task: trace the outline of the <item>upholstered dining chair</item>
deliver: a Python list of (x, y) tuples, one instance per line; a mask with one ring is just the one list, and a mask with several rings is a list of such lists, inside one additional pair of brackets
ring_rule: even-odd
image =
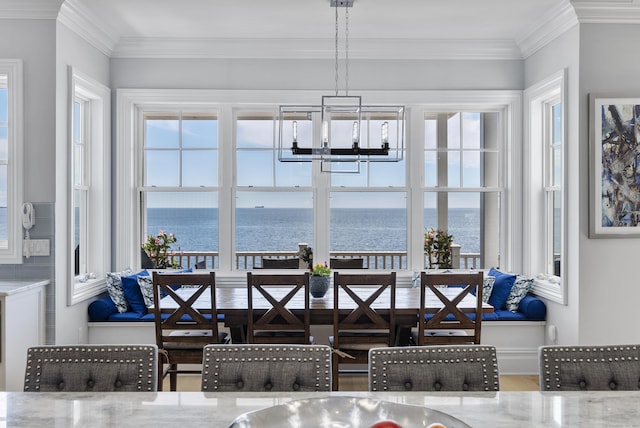
[(573, 391), (590, 390), (594, 391), (611, 390), (620, 390), (625, 391), (640, 390), (640, 345), (626, 345), (586, 346), (573, 345), (575, 346), (543, 346), (539, 348), (539, 383), (541, 391)]
[[(228, 343), (228, 334), (219, 331), (217, 314), (214, 272), (200, 273), (165, 273), (153, 272), (153, 291), (155, 304), (153, 308), (156, 338), (160, 356), (158, 360), (158, 390), (162, 390), (163, 377), (169, 374), (171, 392), (177, 389), (177, 374), (182, 373), (201, 373), (201, 370), (178, 367), (183, 364), (198, 365), (202, 363), (203, 346), (212, 343)], [(163, 370), (165, 362), (168, 366), (168, 371)]]
[[(483, 306), (482, 296), (483, 282), (483, 271), (469, 273), (421, 273), (420, 305), (417, 329), (412, 330), (412, 342), (418, 346), (441, 344), (481, 344), (481, 329)], [(460, 309), (457, 305), (465, 296), (472, 295), (475, 293), (476, 304), (473, 313), (467, 313)], [(435, 314), (427, 314), (427, 307), (432, 306), (427, 304), (427, 296), (434, 296), (440, 307)], [(449, 294), (450, 289), (457, 292)]]
[(271, 392), (296, 392), (331, 391), (331, 348), (325, 345), (265, 344), (233, 344), (229, 345), (205, 345), (203, 356), (203, 366), (201, 387), (202, 391)]
[[(255, 274), (248, 271), (247, 276), (248, 314), (247, 343), (287, 343), (310, 344), (314, 341), (310, 334), (309, 279), (309, 272), (294, 274)], [(305, 303), (301, 314), (296, 314), (287, 306), (296, 299)]]
[(25, 392), (120, 392), (157, 391), (157, 369), (158, 349), (156, 345), (50, 345), (28, 347), (24, 386)]
[(499, 391), (499, 373), (495, 346), (477, 345), (436, 345), (434, 346), (418, 346), (374, 348), (369, 351), (369, 369), (368, 380), (370, 391)]
[(332, 363), (333, 377), (333, 389), (338, 390), (339, 385), (338, 378), (340, 370), (340, 364), (357, 364), (366, 365), (368, 360), (368, 351), (373, 347), (395, 346), (396, 324), (395, 316), (396, 282), (396, 272), (375, 274), (342, 274), (334, 272), (333, 335), (329, 337), (329, 342), (334, 351)]

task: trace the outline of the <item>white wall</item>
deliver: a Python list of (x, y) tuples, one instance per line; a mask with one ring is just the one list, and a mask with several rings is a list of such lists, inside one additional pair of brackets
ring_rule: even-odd
[[(112, 89), (123, 88), (159, 88), (172, 89), (195, 88), (220, 89), (312, 89), (333, 91), (335, 87), (334, 63), (332, 59), (322, 60), (254, 60), (186, 59), (178, 60), (156, 59), (112, 59), (111, 64), (111, 75)], [(428, 61), (396, 60), (390, 61), (350, 60), (349, 83), (350, 90), (473, 89), (523, 89), (522, 61)], [(340, 75), (339, 90), (344, 91), (345, 70), (342, 64), (339, 70)]]
[(626, 24), (582, 24), (580, 38), (580, 93), (579, 97), (580, 117), (579, 131), (580, 149), (578, 154), (580, 161), (580, 255), (580, 294), (579, 341), (584, 344), (607, 343), (640, 343), (640, 330), (634, 327), (637, 323), (638, 303), (640, 299), (640, 289), (638, 277), (638, 256), (640, 248), (640, 239), (589, 239), (589, 197), (590, 193), (589, 178), (589, 113), (588, 94), (593, 93), (601, 95), (638, 97), (640, 93), (640, 64), (633, 51), (635, 41), (640, 40), (640, 25)]
[(3, 19), (0, 25), (0, 57), (10, 59), (22, 59), (24, 76), (24, 175), (24, 200), (30, 202), (54, 202), (54, 175), (55, 165), (52, 161), (55, 147), (55, 20), (11, 20)]
[(580, 122), (579, 111), (580, 104), (579, 89), (580, 74), (579, 59), (580, 27), (577, 25), (525, 60), (524, 72), (526, 88), (531, 86), (562, 70), (566, 70), (567, 110), (567, 152), (565, 182), (565, 198), (567, 205), (566, 239), (567, 243), (563, 263), (563, 279), (566, 283), (567, 305), (547, 301), (548, 312), (547, 317), (547, 325), (556, 327), (558, 344), (571, 344), (578, 343), (580, 336), (580, 326), (579, 319), (580, 309), (581, 282), (582, 274), (579, 263), (581, 223), (575, 220), (581, 217), (584, 195), (581, 191), (581, 178), (582, 161), (579, 155), (584, 149), (578, 131)]
[(53, 155), (47, 159), (56, 166), (56, 212), (56, 262), (55, 275), (56, 279), (55, 298), (55, 342), (60, 344), (71, 343), (88, 343), (88, 334), (86, 322), (88, 318), (87, 313), (88, 301), (71, 306), (67, 306), (68, 285), (71, 280), (70, 269), (71, 247), (69, 243), (70, 234), (68, 228), (68, 182), (69, 138), (68, 134), (69, 108), (69, 65), (107, 86), (109, 85), (109, 59), (99, 51), (81, 39), (62, 24), (58, 24), (56, 34), (56, 48), (57, 52), (56, 73), (56, 143), (55, 164)]

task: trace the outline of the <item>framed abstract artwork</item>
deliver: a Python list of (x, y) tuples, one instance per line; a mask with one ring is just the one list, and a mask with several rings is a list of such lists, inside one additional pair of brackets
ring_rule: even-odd
[(609, 98), (590, 95), (591, 166), (590, 171), (591, 193), (590, 238), (634, 237), (640, 237), (640, 98)]

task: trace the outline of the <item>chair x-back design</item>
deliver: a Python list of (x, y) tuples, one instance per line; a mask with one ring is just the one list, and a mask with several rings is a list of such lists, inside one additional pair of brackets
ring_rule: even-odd
[[(179, 369), (178, 364), (202, 364), (202, 352), (205, 345), (213, 343), (223, 343), (227, 341), (227, 334), (219, 331), (217, 315), (215, 289), (215, 273), (164, 273), (154, 272), (153, 277), (154, 307), (153, 307), (156, 337), (156, 341), (160, 354), (158, 365), (158, 390), (162, 390), (162, 380), (168, 373), (170, 377), (170, 389), (175, 392), (177, 385), (177, 373), (200, 373), (200, 370)], [(168, 371), (164, 371), (164, 362), (168, 363)]]
[[(479, 271), (474, 273), (421, 273), (420, 306), (417, 331), (413, 335), (414, 343), (421, 346), (428, 344), (480, 344), (481, 339), (482, 305), (483, 272)], [(463, 311), (458, 305), (466, 296), (473, 294), (475, 291), (475, 310), (470, 314)], [(436, 296), (441, 305), (435, 314), (427, 314), (427, 296), (430, 292)], [(458, 291), (453, 298), (449, 293), (444, 292), (444, 288)]]
[[(288, 343), (309, 344), (313, 341), (310, 332), (309, 285), (309, 273), (293, 274), (254, 274), (249, 272), (247, 276), (248, 314), (247, 343)], [(296, 299), (304, 302), (302, 313), (294, 313), (287, 305)], [(256, 302), (263, 302), (257, 307)]]
[(396, 276), (395, 272), (384, 274), (341, 274), (334, 272), (334, 283), (333, 334), (329, 339), (334, 351), (332, 364), (333, 370), (333, 389), (338, 390), (338, 375), (340, 371), (340, 364), (367, 364), (369, 349), (374, 347), (389, 346), (395, 345), (396, 327), (395, 313), (396, 299)]

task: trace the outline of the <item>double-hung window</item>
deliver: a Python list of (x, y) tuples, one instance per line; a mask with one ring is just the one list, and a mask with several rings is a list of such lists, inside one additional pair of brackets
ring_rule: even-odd
[(69, 141), (70, 176), (69, 201), (69, 244), (71, 278), (69, 282), (68, 304), (73, 304), (92, 296), (104, 290), (104, 280), (106, 272), (110, 270), (111, 247), (110, 184), (111, 169), (110, 162), (110, 89), (91, 78), (76, 70), (70, 69), (71, 77), (69, 114), (70, 118)]
[(10, 263), (14, 264), (22, 262), (22, 227), (21, 218), (19, 214), (22, 201), (22, 181), (20, 177), (23, 172), (22, 163), (22, 90), (22, 62), (18, 60), (0, 60), (0, 263)]
[(524, 156), (528, 161), (525, 188), (528, 196), (525, 200), (526, 223), (524, 228), (525, 248), (524, 260), (529, 265), (524, 267), (535, 276), (534, 287), (537, 294), (562, 303), (566, 301), (566, 294), (562, 279), (564, 256), (564, 197), (563, 193), (564, 149), (564, 72), (561, 72), (525, 90), (525, 116), (527, 120), (526, 145), (529, 152)]
[(500, 225), (500, 205), (502, 192), (501, 181), (499, 114), (495, 112), (463, 111), (456, 112), (426, 113), (424, 117), (424, 226), (428, 229), (439, 229), (453, 236), (454, 245), (460, 246), (460, 267), (465, 268), (484, 268), (500, 266), (500, 236), (502, 229)]
[(216, 111), (195, 109), (191, 110), (143, 111), (142, 183), (139, 189), (142, 222), (140, 242), (145, 242), (147, 235), (155, 236), (162, 232), (175, 235), (177, 241), (172, 246), (177, 262), (187, 267), (180, 257), (182, 251), (200, 252), (208, 268), (218, 268), (218, 180), (218, 120)]

